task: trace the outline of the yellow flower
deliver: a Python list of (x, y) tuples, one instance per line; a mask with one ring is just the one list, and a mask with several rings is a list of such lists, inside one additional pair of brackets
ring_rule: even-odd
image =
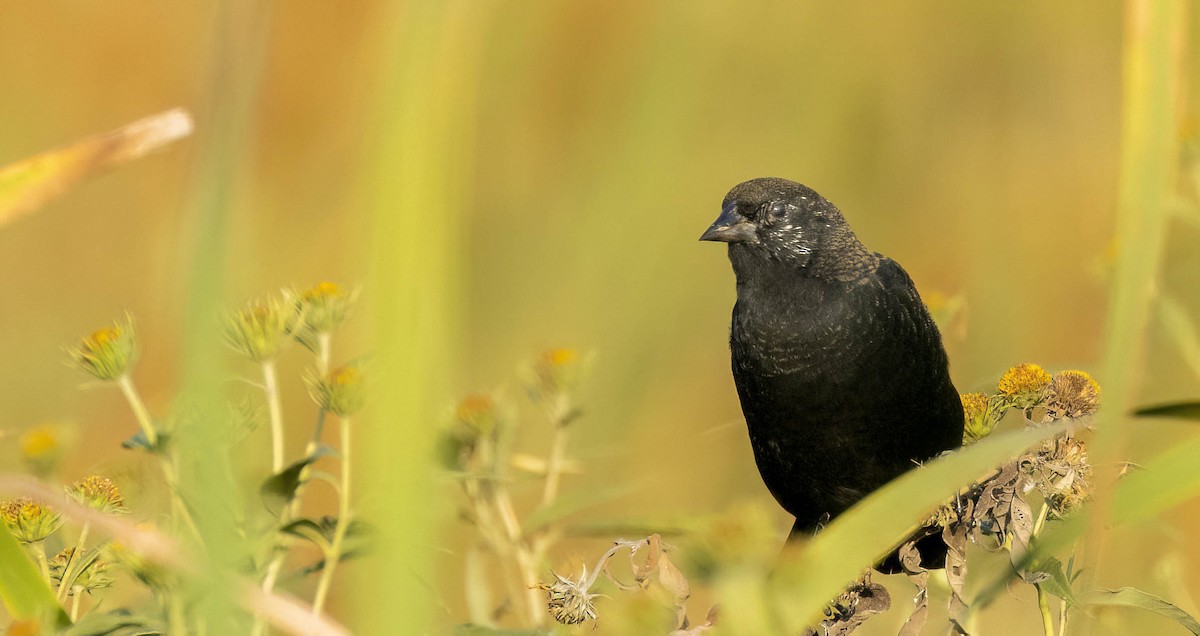
[(1087, 372), (1076, 370), (1066, 370), (1055, 374), (1050, 385), (1047, 406), (1048, 416), (1054, 419), (1066, 417), (1075, 418), (1090, 415), (1097, 411), (1101, 393), (1100, 385)]
[(349, 364), (333, 370), (323, 378), (308, 377), (308, 381), (311, 395), (321, 408), (341, 417), (349, 417), (361, 408), (365, 399), (365, 391), (363, 374), (356, 364)]
[(582, 366), (580, 353), (574, 349), (564, 348), (553, 348), (541, 353), (533, 365), (533, 374), (536, 380), (535, 387), (538, 393), (545, 395), (561, 394), (573, 388), (578, 382)]
[(963, 443), (967, 444), (977, 441), (990, 434), (1004, 412), (984, 393), (969, 393), (960, 395), (964, 413), (964, 428)]
[(297, 324), (297, 318), (284, 299), (270, 298), (265, 301), (255, 301), (227, 318), (224, 333), (227, 342), (236, 350), (257, 362), (263, 362), (275, 358), (288, 341)]
[(300, 325), (295, 334), (296, 339), (311, 350), (317, 351), (318, 335), (331, 333), (341, 325), (351, 313), (359, 295), (357, 290), (347, 293), (336, 284), (326, 281), (318, 284), (297, 294), (291, 291), (290, 296), (294, 298), (295, 309), (300, 321)]
[(495, 425), (495, 404), (492, 398), (486, 395), (476, 394), (469, 396), (459, 403), (455, 411), (455, 419), (475, 433), (475, 437), (490, 434)]
[(0, 503), (0, 517), (15, 537), (23, 543), (33, 543), (43, 540), (59, 528), (62, 523), (61, 516), (41, 503), (29, 497), (23, 497)]
[(89, 373), (98, 379), (108, 381), (115, 380), (125, 374), (136, 357), (137, 351), (132, 318), (127, 315), (124, 321), (116, 321), (109, 327), (102, 328), (82, 339), (78, 347), (67, 347), (68, 364)]
[(77, 482), (67, 490), (68, 494), (77, 501), (91, 508), (104, 512), (124, 513), (129, 512), (120, 490), (112, 480), (102, 476), (92, 475)]
[(998, 390), (1002, 393), (1010, 396), (1020, 394), (1041, 391), (1051, 382), (1051, 376), (1039, 365), (1031, 363), (1025, 363), (1010, 368), (1003, 376), (998, 384)]

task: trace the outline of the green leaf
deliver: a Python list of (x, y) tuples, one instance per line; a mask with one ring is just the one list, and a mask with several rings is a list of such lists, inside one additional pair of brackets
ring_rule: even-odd
[(1132, 472), (1118, 482), (1113, 501), (1113, 516), (1116, 523), (1131, 523), (1151, 518), (1200, 494), (1200, 471), (1196, 471), (1196, 458), (1200, 456), (1200, 436), (1175, 445), (1143, 464), (1144, 469)]
[(1167, 333), (1173, 337), (1179, 353), (1192, 369), (1196, 378), (1200, 380), (1200, 332), (1192, 322), (1187, 311), (1178, 300), (1168, 295), (1159, 298), (1159, 318)]
[(1154, 417), (1182, 419), (1200, 420), (1200, 401), (1185, 401), (1151, 406), (1141, 407), (1134, 411), (1134, 416), (1145, 417)]
[(1046, 592), (1066, 601), (1069, 606), (1077, 606), (1080, 602), (1071, 585), (1071, 581), (1064, 569), (1061, 561), (1053, 557), (1038, 558), (1035, 565), (1030, 567), (1028, 571), (1041, 573), (1047, 575), (1039, 583)]
[(159, 620), (135, 613), (127, 609), (117, 609), (109, 612), (91, 612), (65, 632), (64, 636), (135, 636), (152, 635), (165, 633), (165, 628)]
[(18, 620), (44, 620), (48, 617), (53, 617), (55, 623), (61, 628), (70, 624), (69, 619), (58, 604), (49, 586), (5, 524), (0, 523), (0, 599), (11, 616)]
[(524, 525), (525, 532), (533, 532), (587, 508), (616, 499), (630, 493), (633, 489), (629, 484), (618, 484), (605, 487), (574, 491), (567, 495), (560, 496), (549, 506), (539, 508), (530, 513)]
[(1060, 424), (993, 435), (951, 454), (939, 458), (894, 480), (858, 503), (790, 556), (775, 578), (772, 597), (761, 599), (768, 607), (738, 609), (751, 615), (756, 612), (779, 617), (785, 624), (776, 630), (789, 633), (800, 631), (805, 625), (816, 623), (825, 604), (840, 593), (847, 582), (855, 579), (865, 567), (878, 561), (896, 547), (915, 530), (919, 522), (961, 488), (1038, 442), (1064, 432), (1070, 425)]
[(310, 455), (289, 465), (280, 472), (266, 479), (260, 487), (260, 493), (268, 509), (276, 514), (293, 499), (296, 491), (305, 480), (304, 470), (310, 465), (322, 457), (335, 454), (334, 450), (327, 446), (321, 445)]
[(1081, 600), (1082, 604), (1098, 606), (1115, 606), (1132, 607), (1146, 610), (1175, 621), (1194, 634), (1200, 635), (1200, 625), (1195, 618), (1171, 603), (1161, 598), (1138, 589), (1130, 587), (1124, 587), (1117, 590), (1097, 590), (1084, 595)]

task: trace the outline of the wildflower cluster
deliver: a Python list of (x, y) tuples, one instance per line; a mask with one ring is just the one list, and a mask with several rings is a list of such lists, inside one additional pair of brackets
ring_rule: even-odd
[[(259, 488), (262, 498), (240, 513), (242, 537), (261, 537), (261, 553), (245, 555), (250, 576), (260, 577), (262, 591), (270, 593), (278, 581), (294, 578), (283, 570), (290, 548), (300, 539), (315, 543), (323, 552), (319, 561), (301, 567), (295, 578), (320, 573), (312, 609), (314, 617), (323, 611), (337, 563), (355, 553), (362, 523), (352, 520), (350, 501), (350, 419), (365, 403), (364, 375), (360, 365), (351, 363), (331, 370), (332, 336), (352, 312), (358, 292), (347, 293), (333, 283), (323, 282), (303, 291), (286, 290), (227, 314), (221, 333), (232, 349), (260, 367), (263, 394), (271, 424), (271, 475)], [(11, 533), (27, 546), (60, 603), (68, 607), (73, 622), (89, 604), (80, 599), (113, 584), (115, 568), (126, 570), (155, 592), (158, 608), (115, 608), (95, 618), (100, 626), (119, 621), (121, 629), (159, 633), (204, 632), (204, 624), (188, 615), (180, 588), (191, 574), (165, 565), (118, 541), (89, 546), (90, 514), (81, 516), (78, 538), (50, 539), (64, 524), (59, 513), (35, 499), (23, 498), (0, 503), (0, 518)], [(227, 448), (254, 430), (259, 408), (233, 398), (224, 413), (203, 412), (187, 399), (175, 401), (180, 406), (160, 420), (152, 416), (134, 384), (133, 373), (138, 350), (132, 319), (128, 316), (81, 339), (78, 345), (66, 348), (68, 364), (121, 390), (141, 430), (121, 444), (125, 448), (146, 451), (157, 460), (171, 507), (167, 520), (179, 540), (190, 542), (188, 553), (204, 551), (206, 542), (192, 516), (193, 509), (179, 483), (178, 445), (168, 443), (175, 432), (202, 426), (228, 433)], [(295, 340), (314, 352), (313, 370), (304, 377), (315, 404), (315, 429), (302, 457), (290, 464), (285, 464), (284, 421), (277, 362)], [(299, 501), (314, 462), (335, 454), (341, 464), (337, 517), (302, 518)], [(66, 488), (67, 497), (100, 513), (114, 515), (130, 512), (124, 496), (112, 479), (92, 474)], [(48, 425), (29, 430), (21, 439), (21, 454), (32, 471), (49, 476), (56, 470), (63, 444), (59, 430)], [(320, 444), (323, 426), (330, 415), (339, 419), (341, 440), (337, 453)], [(265, 618), (256, 616), (253, 634), (266, 634)], [(54, 555), (47, 559), (44, 545), (53, 542)]]

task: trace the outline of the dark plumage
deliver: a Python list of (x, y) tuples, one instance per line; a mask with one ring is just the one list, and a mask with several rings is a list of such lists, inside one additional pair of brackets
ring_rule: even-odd
[[(793, 533), (812, 533), (872, 491), (920, 463), (961, 444), (964, 418), (959, 395), (952, 383), (940, 334), (907, 273), (895, 261), (864, 248), (835, 206), (810, 188), (784, 179), (762, 178), (736, 185), (724, 199), (721, 215), (701, 239), (726, 242), (738, 285), (730, 335), (733, 373), (756, 462), (765, 484), (783, 508), (796, 517)], [(945, 556), (922, 542), (923, 561), (934, 566)]]

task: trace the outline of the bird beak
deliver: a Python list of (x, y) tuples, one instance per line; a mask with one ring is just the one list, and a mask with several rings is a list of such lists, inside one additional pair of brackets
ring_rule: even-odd
[(732, 243), (759, 243), (755, 225), (736, 212), (736, 206), (730, 205), (724, 209), (718, 218), (704, 233), (699, 239), (703, 241), (714, 241)]

